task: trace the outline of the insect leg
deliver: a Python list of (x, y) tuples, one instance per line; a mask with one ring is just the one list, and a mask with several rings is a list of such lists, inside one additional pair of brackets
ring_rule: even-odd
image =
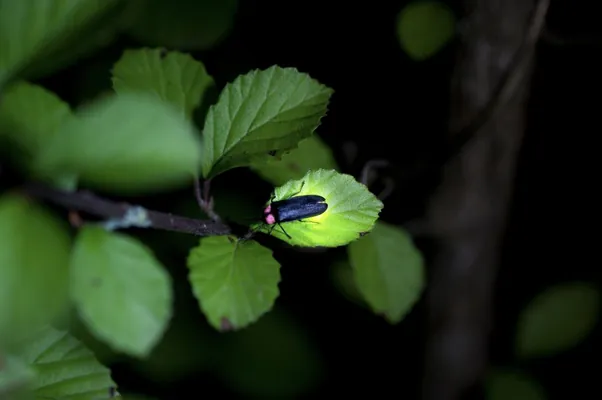
[(284, 229), (280, 223), (278, 223), (278, 224), (285, 235), (290, 239), (292, 239), (292, 238)]

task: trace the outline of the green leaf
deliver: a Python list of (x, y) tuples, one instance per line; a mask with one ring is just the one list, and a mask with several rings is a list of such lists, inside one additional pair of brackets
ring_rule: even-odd
[[(199, 371), (211, 369), (215, 358), (221, 357), (221, 353), (216, 354), (212, 346), (216, 344), (210, 340), (214, 338), (206, 332), (210, 329), (205, 324), (201, 327), (194, 323), (199, 320), (197, 308), (194, 319), (189, 319), (180, 323), (177, 327), (173, 328), (173, 322), (163, 338), (148, 357), (130, 364), (137, 374), (156, 383), (164, 382), (169, 383), (177, 381), (182, 377)], [(186, 287), (187, 293), (191, 290)], [(179, 314), (181, 309), (176, 308)]]
[(53, 176), (71, 174), (77, 176), (81, 182), (108, 191), (123, 194), (138, 194), (171, 189), (189, 184), (197, 173), (200, 163), (200, 143), (193, 124), (170, 105), (149, 95), (129, 93), (108, 96), (80, 110), (76, 116), (68, 121), (56, 135), (48, 148), (43, 152), (37, 169)]
[(275, 309), (252, 326), (239, 332), (232, 333), (224, 337), (225, 343), (220, 349), (216, 371), (227, 386), (247, 397), (269, 399), (302, 398), (304, 394), (309, 394), (324, 377), (323, 360), (303, 326), (282, 311)]
[[(301, 221), (286, 222), (276, 227), (262, 223), (252, 225), (252, 229), (270, 234), (293, 245), (308, 247), (336, 247), (345, 245), (357, 239), (362, 235), (371, 231), (384, 204), (371, 193), (366, 186), (356, 181), (352, 176), (339, 173), (333, 170), (321, 170), (310, 171), (302, 178), (298, 180), (292, 180), (274, 190), (273, 201), (288, 199), (292, 196), (317, 195), (324, 197), (328, 207), (324, 213)], [(290, 237), (286, 236), (282, 227)]]
[(455, 17), (453, 13), (444, 3), (438, 1), (422, 0), (412, 2), (403, 8), (398, 17), (397, 22), (397, 31), (398, 39), (404, 51), (413, 59), (418, 61), (422, 61), (432, 56), (445, 46), (455, 33)]
[(238, 0), (138, 0), (139, 10), (137, 18), (129, 29), (129, 33), (140, 42), (154, 46), (164, 46), (177, 49), (200, 50), (207, 50), (215, 46), (227, 35), (233, 23), (238, 4)]
[(114, 349), (138, 357), (146, 357), (161, 338), (170, 321), (172, 310), (172, 297), (171, 278), (149, 249), (131, 236), (106, 231), (99, 227), (89, 227), (82, 228), (77, 238), (71, 261), (72, 286), (71, 293), (83, 321), (98, 338), (105, 341)]
[(62, 40), (56, 41), (56, 45), (38, 53), (25, 69), (21, 71), (20, 76), (25, 77), (30, 80), (35, 80), (54, 73), (68, 66), (85, 57), (89, 57), (99, 50), (112, 44), (124, 26), (128, 24), (127, 17), (130, 4), (128, 0), (108, 0), (102, 10), (77, 31), (77, 35), (66, 35)]
[(360, 292), (375, 313), (384, 315), (389, 322), (396, 323), (402, 320), (420, 298), (425, 286), (425, 272), (423, 258), (420, 252), (414, 245), (411, 237), (402, 229), (379, 221), (370, 234), (350, 244), (348, 251), (350, 262), (354, 272), (354, 280)]
[[(168, 329), (162, 339), (147, 358), (130, 362), (129, 366), (138, 376), (156, 383), (172, 383), (178, 381), (181, 377), (213, 369), (216, 361), (222, 356), (221, 341), (224, 336), (216, 335), (214, 331), (199, 314), (199, 310), (196, 302), (190, 300), (191, 292), (189, 282), (184, 279), (174, 279), (174, 293), (176, 293), (174, 307), (175, 312)], [(198, 237), (194, 243), (189, 249), (198, 243)]]
[(273, 157), (264, 161), (254, 163), (251, 168), (263, 178), (274, 185), (281, 185), (292, 179), (301, 179), (309, 170), (324, 169), (339, 170), (331, 150), (315, 133), (312, 136), (299, 142), (298, 147), (289, 153), (283, 155), (280, 159)]
[(36, 399), (71, 399), (75, 400), (108, 399), (110, 391), (116, 389), (116, 384), (112, 381), (109, 370), (95, 359), (94, 354), (67, 332), (57, 330), (48, 326), (38, 332), (37, 337), (19, 354), (21, 359), (34, 371), (36, 375), (31, 384)]
[(26, 169), (31, 169), (32, 161), (48, 144), (57, 131), (71, 115), (70, 107), (52, 92), (40, 86), (22, 81), (10, 85), (4, 93), (0, 105), (0, 141), (3, 137), (15, 147), (7, 154)]
[(3, 343), (20, 341), (34, 329), (54, 320), (66, 309), (68, 298), (68, 273), (70, 244), (70, 238), (66, 227), (44, 208), (16, 194), (7, 194), (0, 198), (0, 349)]
[(363, 308), (370, 309), (363, 296), (359, 290), (355, 281), (354, 272), (349, 262), (346, 260), (344, 261), (338, 261), (333, 264), (330, 269), (332, 282), (333, 284), (341, 295), (351, 302)]
[(157, 49), (142, 49), (138, 50), (126, 50), (121, 58), (115, 65), (113, 69), (113, 87), (117, 93), (125, 93), (135, 91), (151, 93), (161, 99), (172, 104), (187, 116), (191, 119), (193, 110), (199, 106), (206, 90), (214, 84), (213, 78), (208, 74), (203, 64), (189, 55), (176, 52), (169, 52), (165, 54), (163, 50)]
[(38, 0), (0, 0), (0, 86), (29, 65), (33, 61), (42, 59), (70, 38), (76, 37), (85, 26), (115, 5), (115, 1), (99, 0), (46, 0), (42, 3)]
[(96, 337), (94, 333), (89, 328), (78, 313), (76, 308), (71, 308), (69, 316), (69, 323), (62, 327), (64, 329), (68, 329), (70, 333), (83, 343), (88, 349), (94, 353), (97, 360), (106, 365), (109, 365), (119, 361), (122, 356), (122, 354), (111, 348), (111, 346), (104, 341)]
[(280, 280), (279, 264), (272, 256), (272, 251), (253, 241), (242, 242), (227, 236), (201, 238), (199, 246), (191, 250), (187, 263), (189, 270), (189, 280), (201, 308), (212, 326), (220, 330), (230, 330), (243, 328), (259, 319), (259, 317), (271, 309), (279, 293), (278, 284)]
[(229, 169), (252, 164), (268, 157), (270, 152), (275, 151), (285, 152), (294, 149), (299, 141), (310, 136), (318, 126), (322, 117), (326, 114), (327, 106), (333, 90), (321, 84), (306, 74), (298, 72), (295, 68), (283, 68), (274, 65), (266, 70), (255, 70), (238, 78), (226, 86), (221, 93), (217, 104), (211, 107), (206, 117), (203, 133), (203, 158), (202, 171), (205, 178), (211, 178)]
[(138, 394), (134, 394), (126, 393), (119, 398), (122, 400), (156, 400), (155, 398), (149, 397), (145, 395)]
[(539, 383), (523, 373), (519, 371), (515, 371), (496, 369), (489, 373), (485, 382), (486, 396), (487, 400), (544, 400), (547, 398), (543, 389)]
[(597, 287), (591, 284), (582, 282), (575, 282), (551, 287), (541, 293), (522, 311), (518, 322), (516, 342), (516, 350), (520, 358), (528, 358), (552, 355), (569, 349), (575, 346), (587, 337), (595, 325), (599, 317), (600, 305), (600, 293)]
[(29, 393), (26, 392), (27, 386), (35, 377), (35, 373), (24, 361), (19, 358), (9, 354), (0, 354), (0, 399), (20, 399)]

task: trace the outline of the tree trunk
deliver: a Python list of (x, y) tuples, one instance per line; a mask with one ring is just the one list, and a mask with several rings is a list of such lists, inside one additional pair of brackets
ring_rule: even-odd
[(450, 128), (450, 141), (463, 141), (462, 136), (470, 137), (460, 152), (448, 162), (443, 171), (442, 183), (431, 200), (427, 213), (428, 224), (436, 236), (436, 254), (431, 265), (428, 297), (429, 317), (429, 335), (427, 341), (425, 378), (423, 392), (424, 400), (458, 400), (481, 382), (487, 367), (489, 334), (492, 315), (493, 290), (515, 173), (515, 167), (526, 124), (526, 111), (535, 45), (543, 24), (549, 0), (464, 0), (466, 18), (462, 25), (457, 64), (454, 72), (451, 91)]

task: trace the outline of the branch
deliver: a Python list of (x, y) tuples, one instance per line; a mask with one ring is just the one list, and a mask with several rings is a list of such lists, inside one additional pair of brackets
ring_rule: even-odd
[[(549, 0), (539, 2), (531, 17), (528, 27), (522, 38), (521, 42), (511, 56), (508, 66), (502, 72), (498, 80), (492, 83), (493, 88), (485, 103), (479, 105), (469, 114), (456, 119), (451, 123), (449, 139), (440, 153), (432, 155), (430, 150), (416, 159), (424, 160), (413, 168), (404, 170), (397, 179), (399, 186), (408, 187), (411, 182), (419, 181), (429, 174), (436, 173), (464, 150), (469, 142), (477, 140), (483, 135), (483, 126), (495, 117), (495, 113), (514, 95), (523, 77), (525, 59), (530, 59), (536, 42), (547, 34), (544, 26)], [(420, 221), (421, 233), (427, 235), (435, 233), (432, 227), (427, 227), (425, 222)], [(473, 27), (480, 22), (473, 16), (474, 21), (469, 20), (467, 24), (473, 24), (472, 29), (487, 29), (483, 27)]]
[(203, 185), (203, 189), (201, 189), (200, 182), (199, 180), (195, 178), (194, 183), (194, 190), (197, 203), (203, 212), (208, 216), (215, 222), (221, 222), (221, 218), (219, 216), (214, 210), (214, 204), (213, 197), (209, 195), (210, 189), (210, 180), (206, 180)]
[(567, 36), (556, 33), (548, 29), (544, 28), (541, 39), (545, 43), (550, 45), (561, 46), (577, 46), (598, 47), (602, 46), (602, 37), (598, 37), (593, 35), (589, 36)]
[[(500, 78), (491, 93), (485, 106), (481, 107), (475, 115), (464, 115), (456, 121), (452, 121), (451, 132), (452, 141), (447, 152), (447, 161), (460, 153), (467, 143), (481, 134), (483, 126), (492, 119), (502, 106), (514, 96), (528, 69), (523, 68), (526, 60), (531, 60), (535, 46), (540, 38), (545, 22), (549, 0), (538, 1), (532, 12), (526, 31), (518, 48), (514, 51), (511, 61), (503, 71)], [(458, 128), (454, 123), (465, 124)], [(465, 118), (469, 119), (467, 124)]]
[(231, 234), (231, 230), (229, 226), (219, 222), (189, 218), (145, 209), (144, 207), (109, 200), (99, 197), (89, 192), (71, 192), (58, 189), (39, 183), (29, 183), (22, 188), (23, 192), (32, 197), (47, 201), (71, 210), (82, 211), (108, 220), (104, 225), (110, 229), (136, 227), (147, 228), (192, 234), (198, 236), (214, 236)]

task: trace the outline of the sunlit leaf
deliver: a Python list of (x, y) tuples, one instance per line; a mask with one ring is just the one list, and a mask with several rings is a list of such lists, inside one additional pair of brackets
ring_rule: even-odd
[(339, 173), (333, 170), (321, 170), (310, 171), (302, 178), (298, 180), (293, 180), (275, 189), (273, 201), (287, 199), (293, 196), (316, 195), (322, 196), (328, 206), (325, 212), (319, 215), (298, 221), (286, 222), (280, 225), (268, 225), (263, 223), (253, 224), (252, 228), (265, 233), (270, 233), (274, 236), (293, 245), (307, 247), (335, 247), (345, 245), (357, 239), (362, 235), (372, 230), (383, 206), (382, 202), (371, 193), (366, 186), (356, 181), (352, 176)]

